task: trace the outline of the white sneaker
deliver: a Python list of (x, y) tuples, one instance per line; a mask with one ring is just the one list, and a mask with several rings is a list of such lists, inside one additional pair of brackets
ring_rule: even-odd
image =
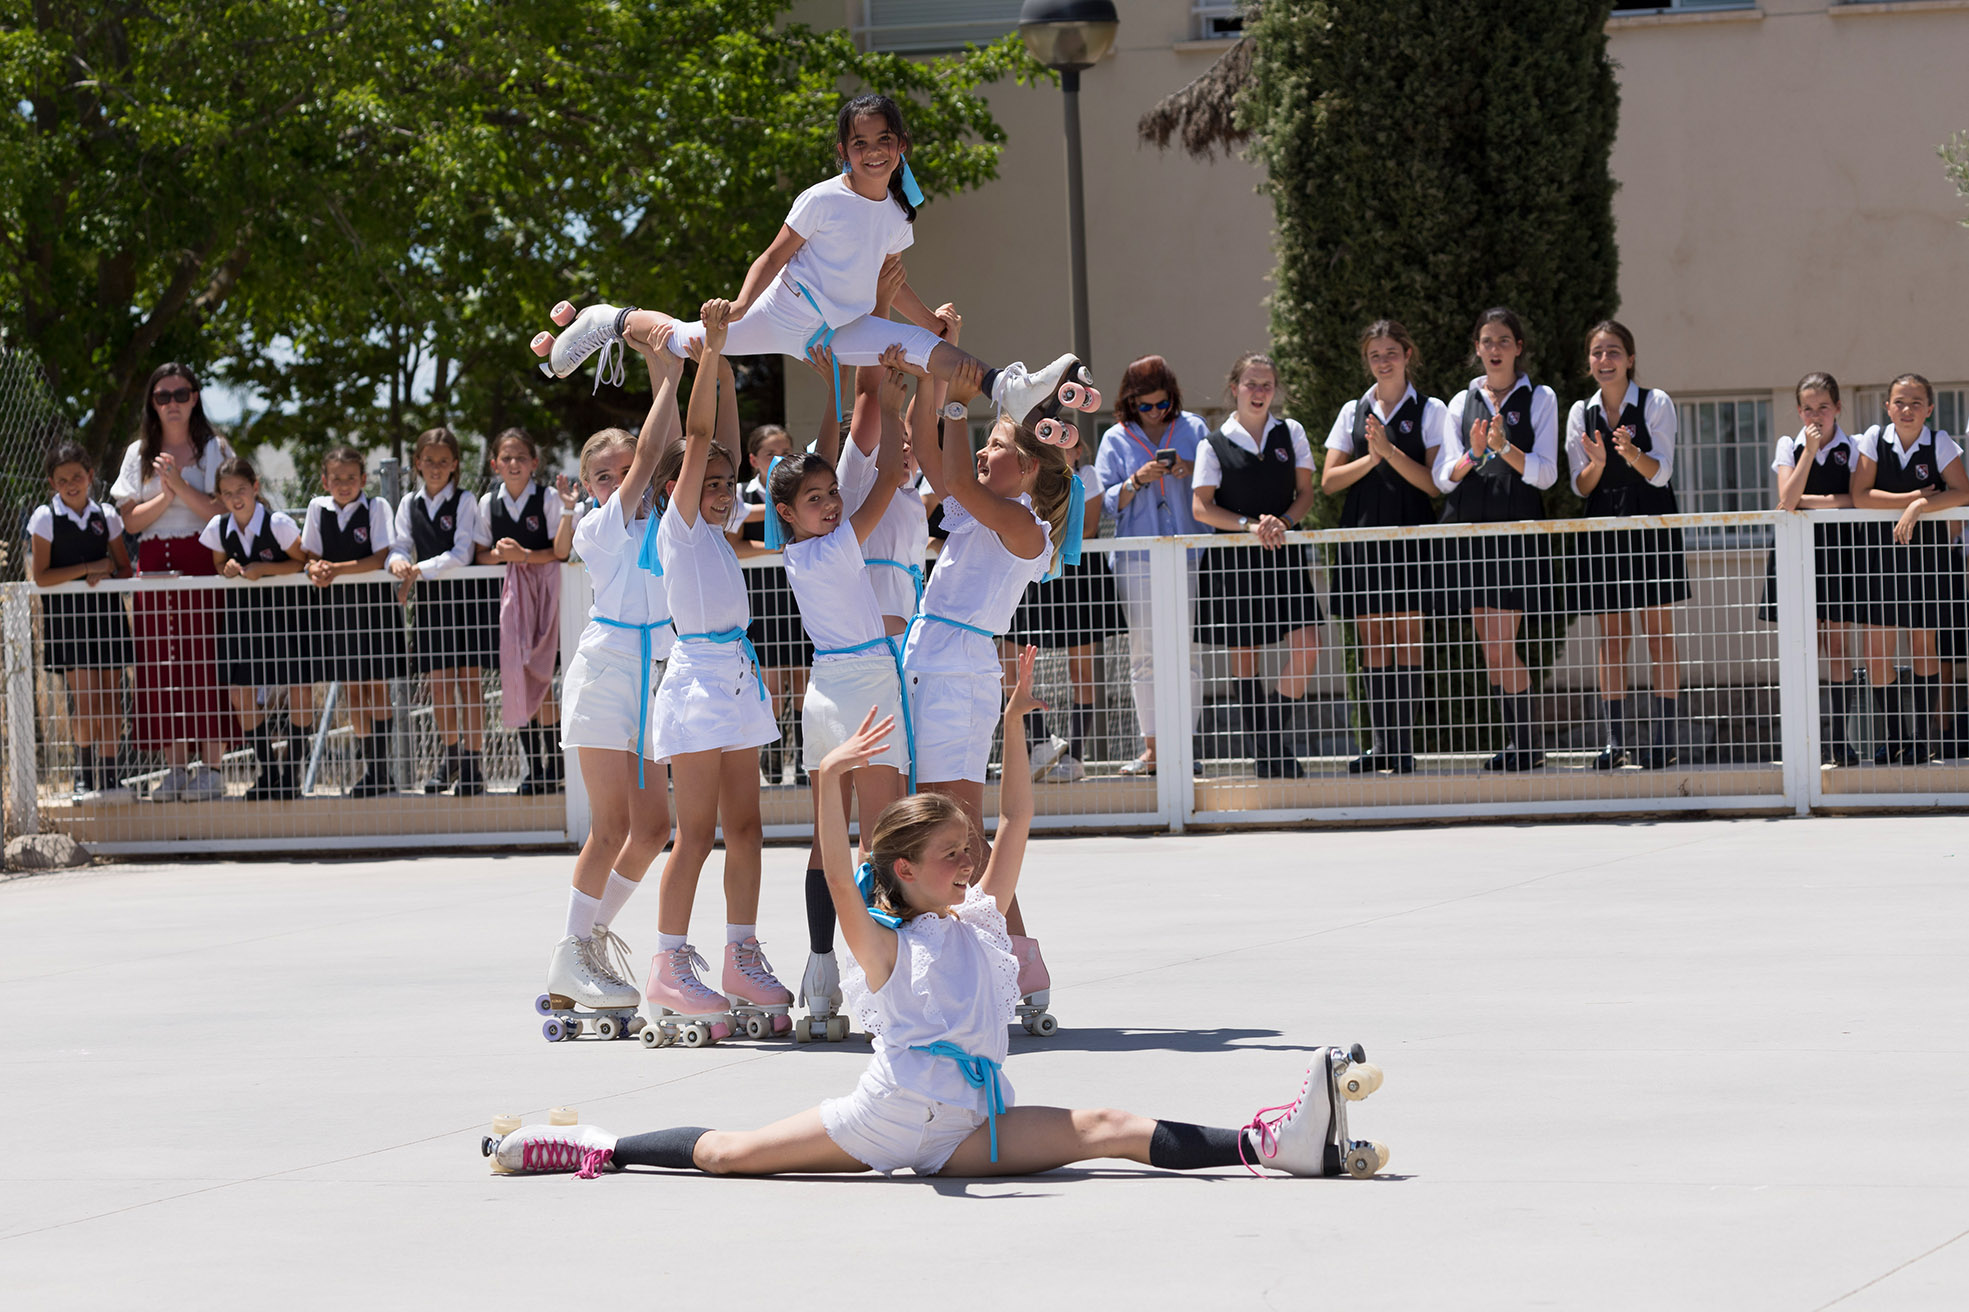
[(992, 398), (999, 408), (1023, 426), (1030, 427), (1040, 419), (1057, 412), (1059, 405), (1057, 393), (1062, 382), (1082, 379), (1085, 372), (1077, 356), (1069, 353), (1059, 357), (1036, 373), (1027, 372), (1022, 362), (1015, 362), (1001, 369), (995, 381)]
[(1047, 740), (1032, 749), (1030, 756), (1030, 770), (1033, 781), (1037, 782), (1042, 780), (1053, 765), (1067, 753), (1069, 745), (1065, 740), (1057, 735), (1050, 735)]
[(225, 793), (222, 776), (218, 770), (206, 766), (200, 770), (196, 776), (191, 777), (177, 795), (177, 800), (184, 802), (200, 802), (225, 799)]
[(182, 767), (171, 767), (163, 779), (155, 783), (148, 794), (149, 800), (159, 802), (180, 800), (189, 784), (188, 772)]
[(546, 989), (549, 994), (568, 998), (581, 1005), (595, 1010), (633, 1008), (642, 1000), (640, 990), (633, 984), (614, 979), (595, 968), (595, 946), (592, 939), (585, 940), (569, 934), (557, 944), (550, 958)]
[(1250, 1147), (1255, 1159), (1245, 1164), (1257, 1174), (1257, 1166), (1267, 1166), (1290, 1175), (1310, 1177), (1338, 1174), (1339, 1163), (1334, 1104), (1333, 1071), (1334, 1049), (1323, 1047), (1314, 1052), (1297, 1098), (1289, 1105), (1262, 1109), (1245, 1129), (1242, 1147)]
[(575, 1173), (578, 1178), (592, 1179), (611, 1166), (616, 1137), (594, 1126), (581, 1124), (565, 1126), (528, 1125), (496, 1139), (489, 1136), (482, 1137), (481, 1154), (494, 1159), (498, 1167), (509, 1173)]
[(1087, 772), (1083, 763), (1070, 754), (1063, 754), (1046, 773), (1045, 781), (1053, 783), (1071, 783), (1080, 781), (1086, 777)]
[(596, 304), (588, 307), (554, 339), (547, 368), (556, 377), (566, 377), (597, 352), (602, 353), (597, 365), (596, 390), (604, 381), (619, 388), (624, 380), (624, 345), (621, 333), (621, 324), (628, 311), (605, 304)]
[(843, 1006), (843, 995), (839, 982), (838, 964), (835, 954), (831, 952), (823, 954), (810, 953), (800, 986), (798, 1001), (810, 1017), (826, 1018), (838, 1014)]

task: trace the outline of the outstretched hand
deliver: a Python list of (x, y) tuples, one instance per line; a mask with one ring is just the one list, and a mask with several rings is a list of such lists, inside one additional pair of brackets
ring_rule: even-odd
[(1004, 714), (1008, 723), (1016, 722), (1030, 711), (1048, 709), (1047, 705), (1033, 694), (1032, 685), (1038, 647), (1029, 644), (1018, 652), (1018, 673), (1013, 687), (1008, 695)]
[(905, 347), (900, 343), (893, 343), (880, 355), (880, 364), (887, 369), (900, 371), (921, 378), (930, 377), (927, 368), (912, 364), (908, 359)]
[(1604, 465), (1606, 459), (1605, 443), (1599, 438), (1597, 430), (1589, 430), (1581, 434), (1581, 445), (1589, 465), (1596, 466)]
[(955, 367), (949, 381), (948, 399), (966, 405), (979, 395), (983, 376), (983, 364), (974, 358), (967, 357)]
[(876, 721), (877, 708), (871, 707), (855, 734), (828, 754), (817, 769), (822, 774), (837, 774), (861, 768), (884, 749), (894, 726), (894, 716), (888, 716)]
[(817, 344), (809, 347), (805, 357), (810, 367), (818, 375), (832, 388), (835, 383), (838, 366), (831, 348), (824, 344)]
[(877, 305), (890, 306), (907, 283), (907, 274), (900, 253), (892, 253), (885, 257), (878, 273), (877, 286)]
[(945, 303), (934, 310), (934, 316), (940, 321), (939, 334), (945, 342), (955, 346), (958, 342), (962, 324), (962, 317), (952, 303)]
[[(909, 374), (900, 368), (888, 367), (878, 388), (878, 403), (884, 413), (897, 416), (902, 414), (909, 397)], [(897, 351), (901, 348), (890, 348)]]
[(732, 302), (724, 299), (714, 299), (705, 301), (701, 308), (701, 317), (704, 327), (704, 345), (709, 351), (721, 353), (724, 348), (730, 323), (734, 316)]

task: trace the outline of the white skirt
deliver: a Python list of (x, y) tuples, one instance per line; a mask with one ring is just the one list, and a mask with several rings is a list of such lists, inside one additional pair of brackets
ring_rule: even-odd
[(680, 641), (675, 645), (652, 706), (650, 721), (654, 749), (653, 760), (668, 761), (680, 754), (712, 750), (727, 751), (755, 748), (778, 740), (780, 736), (771, 702), (766, 699), (755, 667), (740, 645)]
[(909, 765), (908, 741), (903, 718), (900, 679), (894, 660), (886, 648), (876, 648), (867, 653), (843, 658), (825, 658), (814, 662), (802, 713), (804, 767), (812, 773), (827, 755), (853, 736), (872, 707), (877, 720), (893, 715), (896, 723), (885, 747), (869, 762), (907, 772)]
[(907, 1167), (920, 1176), (938, 1173), (961, 1144), (987, 1122), (985, 1116), (973, 1108), (941, 1102), (911, 1091), (891, 1086), (866, 1075), (850, 1096), (822, 1101), (819, 1110), (825, 1131), (837, 1146), (872, 1169), (888, 1175)]
[(960, 781), (984, 782), (992, 742), (1003, 706), (1002, 681), (998, 673), (910, 672), (908, 680), (915, 740), (916, 773), (919, 784)]
[(655, 748), (655, 695), (665, 670), (662, 661), (651, 664), (644, 679), (638, 677), (639, 658), (602, 651), (577, 652), (564, 674), (562, 692), (561, 745), (565, 750), (586, 747), (636, 753), (638, 728), (647, 701), (649, 719), (641, 750), (647, 760), (662, 761)]

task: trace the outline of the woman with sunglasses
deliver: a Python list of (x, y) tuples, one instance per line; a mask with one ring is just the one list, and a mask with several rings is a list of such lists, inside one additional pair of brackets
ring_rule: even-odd
[[(1115, 399), (1116, 423), (1103, 433), (1094, 465), (1106, 510), (1115, 515), (1117, 538), (1199, 534), (1204, 531), (1193, 514), (1191, 482), (1197, 448), (1210, 430), (1202, 417), (1183, 409), (1179, 382), (1160, 354), (1137, 358), (1125, 371)], [(1108, 557), (1129, 638), (1129, 669), (1133, 699), (1146, 750), (1122, 769), (1123, 774), (1153, 775), (1157, 765), (1157, 744), (1150, 590), (1150, 557), (1147, 551), (1116, 551)], [(1200, 653), (1191, 650), (1192, 730), (1202, 707)], [(1197, 552), (1190, 552), (1188, 564), (1192, 579), (1187, 595), (1194, 598)]]
[[(236, 721), (219, 680), (216, 645), (218, 592), (177, 589), (169, 584), (137, 591), (132, 599), (137, 656), (134, 746), (142, 752), (161, 752), (169, 770), (148, 794), (152, 801), (205, 801), (224, 797), (221, 756), (235, 736)], [(198, 540), (202, 528), (225, 509), (216, 498), (218, 468), (235, 454), (206, 418), (196, 377), (182, 364), (166, 363), (151, 374), (140, 437), (129, 445), (112, 492), (127, 532), (138, 534), (138, 577), (215, 575), (212, 551)], [(202, 745), (204, 767), (195, 780), (187, 772), (193, 742)]]

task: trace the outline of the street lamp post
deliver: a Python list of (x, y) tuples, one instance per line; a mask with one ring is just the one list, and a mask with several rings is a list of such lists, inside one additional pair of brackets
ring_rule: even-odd
[(1060, 73), (1064, 103), (1073, 349), (1083, 363), (1092, 362), (1087, 281), (1079, 103), (1080, 72), (1098, 62), (1112, 46), (1119, 25), (1115, 5), (1108, 0), (1026, 0), (1021, 9), (1019, 29), (1028, 51), (1037, 61)]

